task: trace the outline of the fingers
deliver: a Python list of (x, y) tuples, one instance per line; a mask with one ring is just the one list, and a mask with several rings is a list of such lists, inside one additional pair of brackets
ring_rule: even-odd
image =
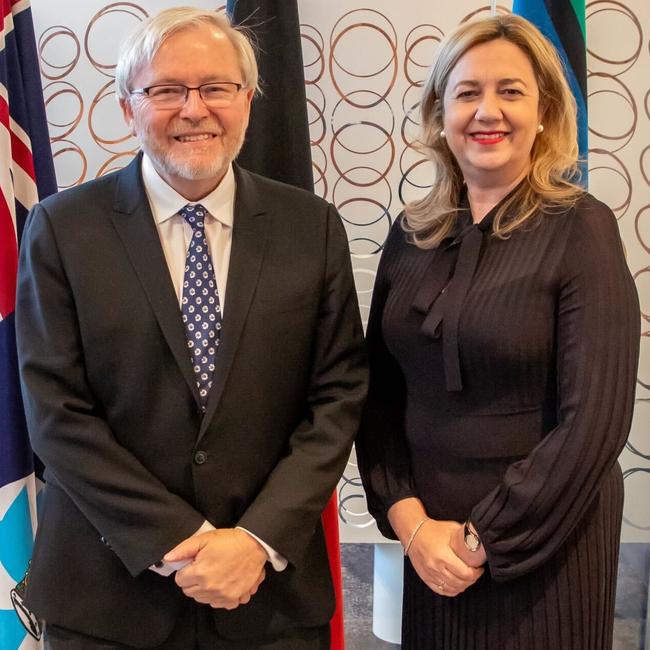
[(266, 576), (266, 572), (265, 572), (264, 568), (263, 568), (257, 581), (254, 585), (250, 592), (251, 596), (258, 592), (257, 591), (259, 587), (264, 580)]
[(219, 608), (231, 610), (250, 602), (252, 597), (257, 590), (257, 588), (238, 597), (234, 596), (223, 596), (215, 597), (214, 593), (202, 591), (194, 588), (183, 589), (183, 593), (197, 602), (203, 604), (208, 604), (213, 608)]
[(194, 559), (197, 554), (201, 549), (204, 544), (204, 540), (201, 539), (202, 536), (198, 535), (184, 540), (168, 553), (163, 558), (165, 562), (174, 562), (187, 559)]
[(484, 571), (481, 567), (477, 568), (471, 567), (466, 564), (452, 552), (448, 554), (445, 560), (445, 568), (453, 577), (462, 582), (468, 582), (472, 585)]
[(470, 567), (454, 552), (450, 542), (453, 534), (460, 528), (460, 523), (448, 521), (428, 520), (410, 547), (409, 558), (415, 570), (424, 583), (437, 594), (452, 597), (464, 591), (478, 580), (483, 573), (483, 569)]
[(257, 592), (266, 575), (263, 567), (259, 575), (250, 588), (240, 591), (242, 586), (236, 585), (225, 585), (219, 590), (213, 585), (208, 584), (204, 585), (199, 581), (194, 578), (186, 577), (180, 579), (177, 573), (176, 581), (182, 588), (184, 594), (189, 597), (202, 604), (208, 604), (213, 608), (221, 608), (229, 610), (235, 609), (241, 605), (249, 603), (251, 599)]
[(229, 610), (235, 609), (241, 605), (248, 604), (251, 600), (252, 596), (256, 595), (261, 579), (260, 582), (253, 587), (249, 593), (241, 595), (238, 599), (232, 598), (221, 598), (215, 599), (206, 597), (205, 601), (195, 597), (194, 598), (196, 601), (208, 604), (213, 608), (221, 608)]
[(219, 609), (234, 610), (242, 604), (246, 604), (250, 601), (250, 597), (237, 600), (224, 600), (222, 599), (209, 603), (213, 609)]
[(453, 589), (450, 585), (443, 581), (441, 583), (433, 585), (429, 585), (432, 591), (441, 596), (450, 597), (454, 597), (460, 594), (465, 589)]
[[(184, 541), (169, 554), (175, 557), (195, 550), (194, 542), (200, 547), (191, 564), (177, 571), (175, 578), (176, 584), (183, 589), (184, 594), (199, 602), (209, 604), (214, 607), (232, 609), (248, 602), (265, 577), (264, 566), (266, 559), (266, 553), (257, 541), (253, 542), (249, 534), (230, 529), (219, 529)], [(253, 552), (259, 547), (260, 553), (250, 552), (253, 544)]]
[(426, 581), (427, 586), (436, 593), (442, 596), (452, 597), (456, 596), (464, 591), (478, 580), (483, 573), (482, 569), (476, 572), (470, 580), (461, 580), (454, 576), (444, 567), (441, 571), (430, 580)]
[(418, 566), (415, 562), (413, 565), (419, 576), (428, 587), (440, 595), (451, 596), (455, 596), (464, 591), (478, 580), (483, 571), (481, 570), (472, 575), (471, 579), (460, 579), (445, 568), (443, 564), (437, 563), (434, 569), (426, 564)]

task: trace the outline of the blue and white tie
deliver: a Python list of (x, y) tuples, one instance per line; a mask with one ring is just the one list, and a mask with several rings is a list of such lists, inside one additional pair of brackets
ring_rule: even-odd
[(187, 205), (180, 211), (181, 215), (192, 228), (193, 234), (188, 250), (185, 266), (182, 299), (182, 317), (185, 328), (190, 355), (203, 410), (205, 410), (208, 394), (212, 384), (216, 356), (220, 340), (221, 320), (221, 309), (213, 265), (205, 234), (204, 224), (206, 209), (201, 204)]

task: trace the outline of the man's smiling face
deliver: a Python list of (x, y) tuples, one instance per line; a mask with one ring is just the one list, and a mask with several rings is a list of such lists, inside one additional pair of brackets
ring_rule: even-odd
[[(190, 91), (186, 101), (181, 107), (173, 109), (159, 107), (146, 95), (132, 95), (121, 102), (124, 116), (160, 175), (171, 187), (190, 200), (198, 200), (216, 187), (242, 146), (248, 122), (253, 91), (243, 88), (228, 107), (212, 108), (205, 104), (197, 90)], [(148, 87), (160, 84), (181, 84), (192, 87), (215, 81), (243, 84), (242, 71), (235, 47), (223, 33), (213, 26), (202, 25), (183, 30), (171, 35), (163, 42), (150, 63), (139, 68), (130, 83), (131, 89)]]

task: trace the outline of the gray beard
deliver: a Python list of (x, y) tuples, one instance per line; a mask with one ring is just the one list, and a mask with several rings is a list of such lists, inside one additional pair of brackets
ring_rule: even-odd
[(160, 166), (167, 174), (190, 180), (201, 180), (214, 177), (230, 162), (224, 155), (219, 156), (206, 165), (195, 164), (191, 161), (180, 162), (176, 161), (168, 154), (164, 154), (156, 159)]
[(163, 152), (153, 156), (152, 152), (146, 151), (150, 158), (155, 161), (168, 175), (174, 175), (187, 180), (201, 180), (213, 177), (217, 175), (228, 165), (237, 158), (245, 140), (245, 128), (236, 144), (232, 157), (227, 156), (225, 152), (206, 165), (193, 164), (192, 161), (181, 162), (174, 160), (174, 157), (168, 152)]

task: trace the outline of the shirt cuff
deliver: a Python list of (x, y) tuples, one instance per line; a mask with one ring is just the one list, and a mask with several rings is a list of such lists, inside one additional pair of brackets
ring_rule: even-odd
[(285, 570), (288, 564), (288, 560), (283, 556), (250, 531), (238, 525), (237, 528), (245, 532), (255, 539), (263, 548), (266, 552), (268, 556), (268, 560), (271, 564), (274, 570), (278, 572), (281, 572)]
[[(161, 560), (147, 568), (152, 571), (162, 576), (166, 577), (188, 565), (191, 561), (190, 559), (173, 562), (166, 562), (161, 559)], [(202, 525), (191, 537), (215, 530), (217, 529), (206, 519)]]

